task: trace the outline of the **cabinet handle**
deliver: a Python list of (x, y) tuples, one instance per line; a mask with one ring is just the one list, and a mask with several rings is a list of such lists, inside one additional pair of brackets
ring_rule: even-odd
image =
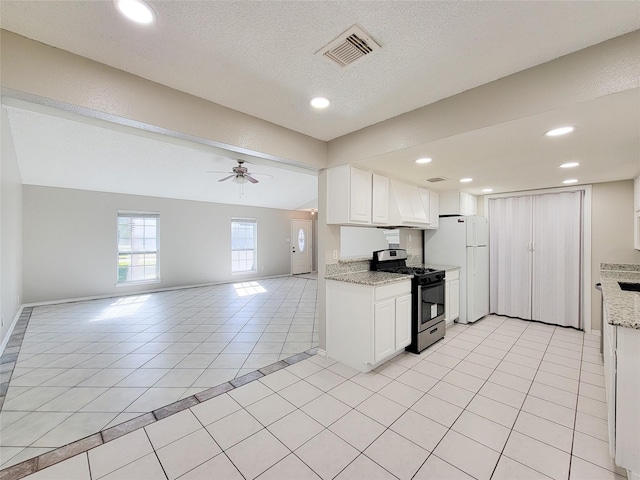
[(438, 327), (435, 328), (428, 333), (431, 334), (432, 334), (438, 330)]

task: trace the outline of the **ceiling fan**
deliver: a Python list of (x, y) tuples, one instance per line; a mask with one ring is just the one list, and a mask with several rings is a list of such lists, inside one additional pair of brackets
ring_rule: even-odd
[[(271, 175), (261, 174), (251, 174), (248, 170), (248, 168), (244, 166), (245, 161), (237, 159), (238, 165), (232, 168), (232, 174), (225, 177), (217, 181), (222, 182), (231, 179), (235, 183), (242, 184), (248, 182), (256, 184), (260, 181), (253, 177), (257, 176), (261, 176), (271, 178)], [(228, 172), (210, 171), (206, 173), (230, 173)]]

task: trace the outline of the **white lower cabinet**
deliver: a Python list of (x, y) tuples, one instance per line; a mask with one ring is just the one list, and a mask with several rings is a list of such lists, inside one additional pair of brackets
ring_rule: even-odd
[(610, 453), (617, 465), (630, 471), (629, 478), (636, 480), (640, 478), (640, 375), (637, 370), (640, 363), (640, 330), (627, 327), (609, 325), (607, 312), (605, 306), (603, 322), (603, 339), (605, 384), (608, 418)]
[(447, 324), (451, 324), (455, 320), (459, 318), (459, 275), (460, 273), (458, 269), (454, 271), (445, 272), (445, 320)]
[(393, 357), (411, 343), (411, 284), (409, 280), (382, 286), (374, 286), (327, 280), (326, 350), (328, 356), (364, 372), (369, 371)]

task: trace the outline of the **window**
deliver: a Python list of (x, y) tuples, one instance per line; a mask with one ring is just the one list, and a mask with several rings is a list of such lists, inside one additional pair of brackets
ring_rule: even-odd
[(257, 271), (256, 256), (257, 223), (255, 219), (247, 219), (233, 218), (231, 224), (231, 255), (232, 253), (231, 270), (232, 273), (248, 272), (253, 272)]
[(128, 213), (118, 212), (117, 227), (118, 257), (117, 283), (147, 282), (159, 280), (158, 243), (159, 214), (149, 213)]

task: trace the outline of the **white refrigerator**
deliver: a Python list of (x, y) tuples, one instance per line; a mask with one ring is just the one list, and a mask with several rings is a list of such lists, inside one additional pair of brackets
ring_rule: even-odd
[(468, 216), (439, 217), (439, 230), (425, 230), (424, 241), (424, 254), (425, 264), (435, 264), (460, 266), (460, 314), (458, 322), (463, 323), (471, 323), (483, 317), (489, 313), (489, 272), (488, 221), (486, 217)]

